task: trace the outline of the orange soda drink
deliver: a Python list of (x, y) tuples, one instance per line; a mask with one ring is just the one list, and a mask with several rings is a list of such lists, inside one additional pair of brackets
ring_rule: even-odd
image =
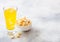
[(16, 16), (17, 10), (14, 8), (6, 8), (8, 9), (4, 9), (4, 13), (6, 24), (7, 30), (14, 30), (16, 21)]

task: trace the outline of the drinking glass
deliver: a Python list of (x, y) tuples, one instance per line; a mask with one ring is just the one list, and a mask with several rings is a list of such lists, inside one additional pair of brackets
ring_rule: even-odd
[(17, 7), (4, 7), (3, 10), (4, 10), (4, 14), (6, 25), (7, 30), (14, 30), (16, 22), (16, 17), (17, 11)]

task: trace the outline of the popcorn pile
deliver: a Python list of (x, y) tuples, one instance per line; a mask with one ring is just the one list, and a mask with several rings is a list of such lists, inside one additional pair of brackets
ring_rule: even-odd
[(29, 26), (31, 23), (31, 21), (25, 17), (22, 18), (17, 21), (17, 24), (20, 26)]
[(12, 39), (20, 38), (22, 34), (21, 32), (16, 32), (18, 33), (14, 32), (8, 32), (9, 37)]

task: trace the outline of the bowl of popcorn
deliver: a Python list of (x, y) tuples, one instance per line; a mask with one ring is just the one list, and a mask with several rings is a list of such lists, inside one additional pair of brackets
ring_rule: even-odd
[(17, 20), (17, 26), (23, 31), (30, 31), (31, 29), (31, 23), (30, 19), (26, 18), (28, 17), (24, 17)]

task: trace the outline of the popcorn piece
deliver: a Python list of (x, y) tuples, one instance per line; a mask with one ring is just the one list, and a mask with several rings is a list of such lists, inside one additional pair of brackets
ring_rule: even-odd
[(21, 34), (20, 32), (15, 35), (16, 38), (20, 38)]
[(11, 39), (14, 39), (16, 37), (14, 36), (10, 36)]
[(23, 33), (18, 32), (18, 35), (21, 35)]
[(10, 36), (14, 35), (13, 32), (8, 32), (9, 37)]
[(9, 37), (12, 39), (14, 39), (15, 38), (13, 32), (8, 32)]
[(20, 38), (20, 35), (17, 35), (16, 38)]

